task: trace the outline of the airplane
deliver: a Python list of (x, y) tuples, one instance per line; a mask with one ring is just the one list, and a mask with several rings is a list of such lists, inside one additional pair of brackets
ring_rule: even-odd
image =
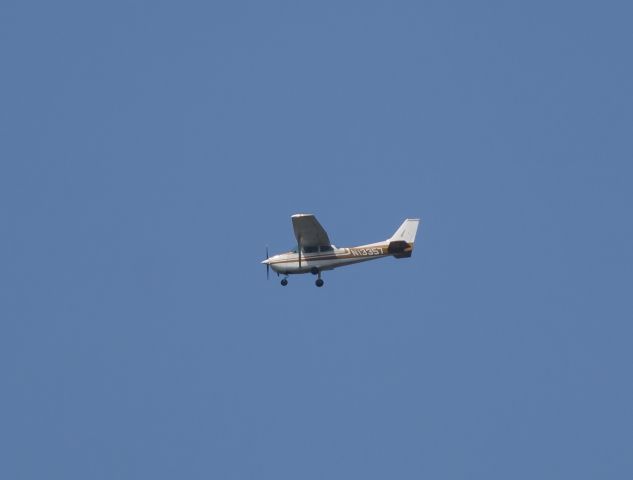
[(354, 247), (338, 248), (330, 242), (328, 235), (314, 215), (301, 213), (291, 216), (294, 232), (297, 242), (297, 248), (287, 252), (269, 257), (266, 247), (266, 260), (260, 262), (266, 265), (268, 279), (271, 267), (279, 275), (285, 275), (280, 284), (285, 287), (288, 283), (288, 275), (311, 273), (318, 276), (315, 282), (317, 287), (321, 287), (325, 284), (321, 276), (321, 272), (344, 266), (385, 257), (392, 256), (398, 259), (411, 257), (414, 247), (415, 238), (420, 219), (406, 219), (391, 237), (383, 241)]

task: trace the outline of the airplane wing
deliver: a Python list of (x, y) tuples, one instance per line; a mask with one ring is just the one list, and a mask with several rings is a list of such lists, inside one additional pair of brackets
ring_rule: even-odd
[(327, 233), (318, 221), (313, 214), (296, 214), (291, 217), (294, 231), (298, 243), (303, 247), (308, 247), (327, 246), (331, 244), (329, 239)]

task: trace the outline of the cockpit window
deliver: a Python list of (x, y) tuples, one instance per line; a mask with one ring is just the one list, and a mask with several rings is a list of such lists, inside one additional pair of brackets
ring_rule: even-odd
[(333, 247), (330, 245), (326, 245), (328, 246), (321, 246), (320, 249), (321, 252), (329, 252), (333, 251)]
[(306, 253), (314, 253), (318, 252), (318, 247), (311, 247), (305, 246), (307, 247), (303, 247), (303, 252)]

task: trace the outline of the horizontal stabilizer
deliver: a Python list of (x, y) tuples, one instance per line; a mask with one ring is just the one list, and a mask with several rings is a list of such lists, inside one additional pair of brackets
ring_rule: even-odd
[(397, 240), (395, 241), (391, 241), (388, 246), (388, 253), (393, 254), (400, 254), (404, 252), (409, 246), (409, 244), (405, 241), (401, 240)]

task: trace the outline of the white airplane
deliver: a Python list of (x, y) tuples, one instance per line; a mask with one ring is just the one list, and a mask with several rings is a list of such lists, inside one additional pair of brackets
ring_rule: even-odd
[(392, 237), (384, 241), (355, 247), (343, 248), (338, 248), (331, 243), (325, 230), (312, 214), (297, 214), (291, 216), (294, 231), (297, 242), (297, 248), (287, 252), (269, 257), (266, 249), (267, 259), (262, 262), (267, 268), (267, 278), (271, 267), (278, 275), (284, 274), (281, 285), (286, 286), (288, 282), (287, 277), (291, 274), (300, 274), (311, 273), (318, 276), (315, 283), (317, 287), (322, 287), (324, 283), (321, 277), (321, 272), (339, 267), (390, 256), (397, 258), (407, 258), (411, 256), (420, 219), (406, 219)]

